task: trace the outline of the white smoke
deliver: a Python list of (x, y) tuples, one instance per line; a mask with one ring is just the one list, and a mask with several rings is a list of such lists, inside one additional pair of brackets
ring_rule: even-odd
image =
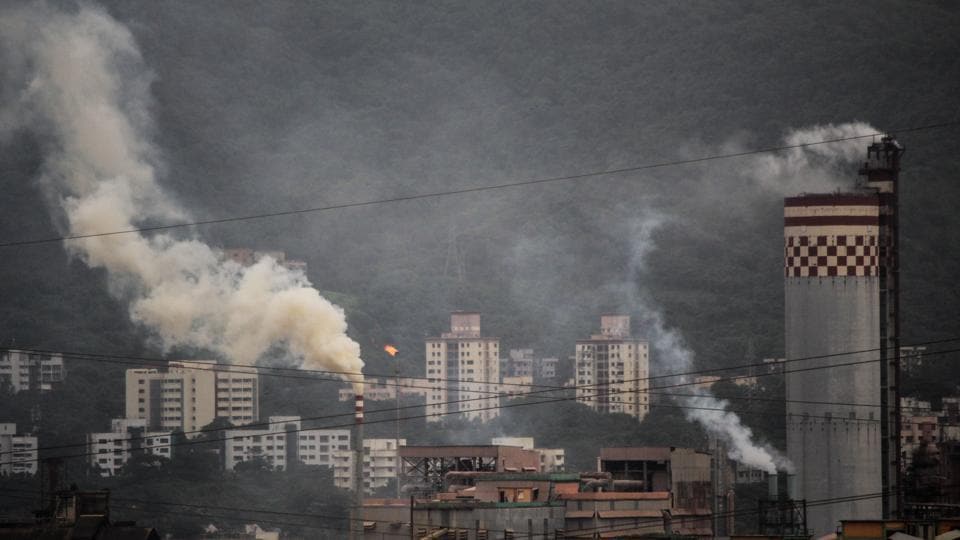
[[(697, 423), (711, 435), (723, 441), (729, 450), (729, 457), (748, 466), (773, 473), (778, 469), (791, 468), (789, 461), (771, 446), (754, 443), (752, 429), (743, 424), (736, 414), (726, 410), (728, 403), (713, 396), (709, 390), (695, 386), (684, 387), (696, 395), (673, 397), (685, 407), (684, 412), (687, 419)], [(660, 369), (666, 373), (686, 373), (694, 370), (694, 353), (685, 344), (681, 335), (677, 330), (666, 325), (661, 311), (652, 305), (642, 290), (636, 290), (632, 295), (635, 309), (642, 313), (641, 324), (653, 350), (651, 355)], [(644, 270), (647, 258), (656, 247), (653, 238), (655, 232), (667, 219), (655, 211), (633, 223), (633, 246), (631, 265), (634, 275)], [(692, 377), (683, 375), (669, 378), (667, 385), (677, 384), (684, 385), (692, 383)], [(641, 298), (635, 297), (639, 291)]]
[[(30, 129), (41, 141), (45, 157), (40, 180), (54, 206), (62, 211), (62, 231), (73, 237), (129, 229), (153, 223), (184, 222), (188, 216), (161, 189), (157, 181), (158, 152), (148, 137), (151, 131), (149, 86), (152, 78), (129, 31), (99, 8), (83, 6), (68, 14), (41, 3), (4, 11), (0, 16), (5, 65), (24, 79), (17, 98), (0, 116), (0, 133)], [(343, 310), (322, 297), (301, 272), (288, 269), (269, 256), (248, 267), (224, 259), (221, 253), (196, 239), (179, 239), (170, 233), (91, 236), (67, 241), (65, 247), (91, 267), (106, 269), (112, 291), (130, 301), (130, 318), (154, 331), (165, 346), (186, 345), (215, 350), (234, 363), (252, 366), (272, 345), (283, 345), (292, 354), (303, 359), (304, 367), (361, 373), (360, 346), (346, 335), (347, 326)], [(361, 375), (347, 377), (361, 390)]]
[[(865, 123), (855, 122), (836, 125), (817, 126), (791, 131), (783, 138), (782, 146), (809, 145), (772, 153), (758, 154), (735, 162), (736, 174), (719, 177), (724, 181), (733, 182), (747, 180), (764, 189), (783, 195), (793, 195), (801, 192), (830, 191), (852, 185), (853, 165), (863, 157), (864, 139), (858, 137), (880, 131)], [(755, 442), (752, 430), (733, 412), (726, 410), (729, 402), (716, 398), (708, 389), (692, 386), (693, 396), (675, 398), (685, 406), (686, 417), (726, 444), (731, 459), (771, 473), (779, 469), (791, 471), (794, 466), (778, 451), (769, 445)], [(650, 301), (648, 292), (638, 283), (633, 283), (631, 294), (635, 309), (641, 312), (643, 328), (650, 340), (658, 366), (666, 373), (682, 373), (694, 370), (694, 354), (685, 343), (679, 331), (666, 325), (661, 311)], [(642, 277), (648, 258), (656, 248), (654, 233), (673, 218), (655, 210), (646, 210), (630, 226), (631, 247), (631, 275)], [(713, 205), (723, 194), (724, 186), (717, 186), (717, 175), (702, 179), (709, 186)], [(727, 143), (722, 152), (741, 152), (747, 149), (736, 143)], [(665, 384), (690, 384), (693, 378), (679, 375)], [(809, 144), (835, 139), (848, 139), (827, 144)]]
[[(879, 130), (864, 122), (848, 122), (850, 123), (819, 125), (790, 131), (783, 139), (782, 146), (796, 146), (779, 152), (759, 154), (751, 157), (744, 168), (744, 172), (761, 186), (784, 195), (794, 195), (804, 192), (826, 192), (841, 188), (847, 188), (851, 185), (850, 166), (863, 159), (865, 143), (864, 135), (877, 134)], [(823, 144), (815, 144), (823, 141), (836, 141)]]

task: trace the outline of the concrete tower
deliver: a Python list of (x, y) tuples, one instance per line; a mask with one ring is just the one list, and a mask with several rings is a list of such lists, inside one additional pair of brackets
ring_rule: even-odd
[(846, 193), (812, 194), (785, 199), (785, 340), (787, 358), (818, 358), (787, 366), (787, 371), (861, 362), (853, 365), (786, 374), (787, 400), (859, 404), (853, 405), (825, 405), (792, 401), (787, 402), (787, 455), (796, 467), (796, 498), (812, 501), (870, 494), (875, 497), (810, 508), (807, 521), (816, 536), (833, 532), (841, 519), (876, 518), (896, 512), (897, 497), (877, 497), (881, 491), (895, 494), (898, 487), (896, 461), (899, 454), (897, 430), (897, 333), (896, 182), (902, 148), (890, 136), (868, 147), (868, 160), (859, 171), (868, 178), (856, 190)]

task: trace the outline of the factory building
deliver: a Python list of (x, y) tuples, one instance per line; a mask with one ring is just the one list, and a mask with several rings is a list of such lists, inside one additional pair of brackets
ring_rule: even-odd
[(246, 425), (259, 420), (259, 381), (256, 368), (239, 366), (221, 366), (212, 361), (194, 360), (170, 362), (166, 370), (137, 368), (126, 370), (125, 403), (125, 417), (131, 419), (136, 418), (145, 419), (148, 429), (155, 431), (168, 431), (183, 430), (189, 438), (199, 436), (198, 431), (216, 418), (223, 418), (235, 425)]
[(499, 416), (500, 401), (498, 387), (500, 381), (499, 338), (481, 337), (480, 314), (475, 312), (453, 312), (451, 316), (451, 327), (449, 332), (425, 340), (425, 371), (430, 389), (427, 394), (426, 405), (427, 420), (433, 422), (441, 420), (445, 415), (460, 412), (462, 417), (473, 420), (487, 421)]
[(536, 448), (534, 437), (495, 437), (491, 439), (491, 445), (498, 446), (514, 446), (519, 447), (525, 450), (533, 450), (540, 454), (540, 471), (546, 473), (559, 473), (565, 471), (565, 450), (562, 448)]
[(117, 475), (132, 456), (138, 453), (147, 453), (169, 459), (172, 455), (172, 432), (146, 432), (146, 419), (112, 419), (110, 432), (92, 433), (87, 434), (87, 451), (89, 455), (89, 463), (103, 478)]
[(17, 475), (35, 475), (38, 469), (38, 437), (27, 434), (18, 434), (16, 423), (0, 423), (0, 476)]
[[(787, 430), (788, 457), (796, 468), (796, 499), (816, 500), (882, 492), (897, 493), (897, 462), (899, 441), (897, 388), (898, 370), (896, 188), (902, 147), (890, 137), (868, 147), (868, 160), (859, 171), (867, 178), (857, 189), (847, 193), (809, 194), (784, 199), (785, 350), (787, 359), (804, 359), (801, 366), (795, 364), (786, 366)], [(888, 498), (871, 498), (809, 508), (807, 521), (815, 536), (834, 532), (841, 519), (875, 518), (892, 513), (898, 504), (893, 494)], [(818, 404), (812, 402), (863, 404), (867, 406)]]
[(63, 382), (65, 373), (62, 355), (57, 353), (49, 354), (15, 350), (0, 351), (0, 384), (4, 381), (8, 383), (14, 393), (30, 390), (41, 391), (50, 391), (57, 384)]
[(641, 420), (648, 414), (650, 405), (648, 390), (649, 386), (649, 345), (647, 341), (631, 337), (630, 317), (623, 315), (602, 315), (600, 333), (592, 335), (590, 339), (576, 341), (575, 365), (576, 395), (577, 401), (600, 413), (624, 413)]

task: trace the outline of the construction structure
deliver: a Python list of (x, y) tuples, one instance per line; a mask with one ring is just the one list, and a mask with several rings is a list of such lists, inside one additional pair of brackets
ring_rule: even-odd
[(867, 159), (859, 171), (866, 178), (849, 192), (799, 195), (784, 200), (785, 351), (787, 359), (804, 359), (802, 372), (786, 366), (787, 456), (796, 468), (796, 491), (790, 498), (815, 500), (885, 492), (885, 498), (864, 498), (810, 509), (806, 520), (816, 536), (833, 532), (841, 520), (893, 516), (899, 506), (899, 468), (898, 331), (897, 182), (903, 148), (890, 136), (868, 146)]
[(460, 413), (460, 417), (472, 420), (488, 421), (499, 416), (500, 399), (498, 386), (500, 382), (499, 338), (481, 336), (481, 314), (476, 312), (453, 312), (451, 316), (450, 331), (442, 333), (440, 337), (432, 337), (425, 340), (425, 372), (430, 388), (427, 394), (426, 405), (427, 421), (434, 422), (441, 420), (445, 415)]
[(564, 472), (566, 460), (565, 451), (563, 448), (536, 448), (534, 437), (495, 437), (491, 439), (491, 444), (495, 446), (515, 446), (527, 450), (532, 450), (540, 453), (540, 471), (546, 473), (559, 473)]
[(577, 401), (600, 413), (624, 413), (642, 421), (650, 409), (649, 382), (649, 345), (647, 341), (631, 337), (631, 326), (630, 317), (626, 315), (601, 315), (600, 333), (592, 335), (588, 340), (576, 341), (575, 365), (576, 395)]
[(513, 446), (477, 445), (450, 445), (446, 446), (402, 446), (399, 451), (401, 466), (400, 479), (402, 493), (408, 495), (431, 496), (444, 490), (450, 478), (473, 477), (487, 473), (506, 472), (540, 472), (540, 452)]

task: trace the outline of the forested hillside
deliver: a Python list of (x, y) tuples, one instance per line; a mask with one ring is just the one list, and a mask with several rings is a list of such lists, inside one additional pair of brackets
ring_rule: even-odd
[[(862, 121), (885, 130), (956, 120), (960, 103), (960, 7), (952, 3), (584, 2), (349, 3), (169, 2), (104, 2), (109, 12), (130, 28), (154, 74), (155, 141), (163, 164), (162, 184), (197, 220), (344, 203), (626, 167), (778, 145), (789, 131), (818, 124)], [(573, 353), (573, 342), (595, 330), (600, 312), (625, 311), (642, 320), (653, 308), (683, 334), (705, 368), (782, 355), (782, 197), (791, 190), (767, 186), (744, 172), (751, 161), (739, 158), (542, 185), (195, 228), (191, 232), (219, 246), (282, 250), (308, 262), (310, 280), (343, 307), (372, 372), (389, 371), (380, 345), (391, 341), (400, 347), (406, 372), (422, 373), (422, 337), (443, 332), (451, 309), (482, 310), (485, 334), (502, 337), (502, 348), (529, 347), (564, 358)], [(147, 331), (129, 323), (124, 302), (109, 295), (104, 275), (66, 257), (59, 243), (0, 248), (0, 337), (5, 345), (160, 356)], [(901, 133), (907, 150), (902, 178), (903, 318), (905, 343), (958, 336), (960, 243), (957, 128)], [(0, 141), (1, 242), (55, 236), (58, 218), (34, 182), (44, 141), (23, 132)], [(97, 419), (119, 414), (122, 365), (76, 368), (71, 375), (97, 391), (74, 398), (97, 402)], [(936, 367), (937, 391), (949, 391), (960, 375), (955, 367)], [(21, 87), (4, 81), (0, 97), (10, 107)], [(644, 247), (637, 244), (642, 227), (652, 219), (660, 223)], [(329, 401), (329, 390), (305, 398)], [(856, 168), (841, 171), (854, 181)]]

